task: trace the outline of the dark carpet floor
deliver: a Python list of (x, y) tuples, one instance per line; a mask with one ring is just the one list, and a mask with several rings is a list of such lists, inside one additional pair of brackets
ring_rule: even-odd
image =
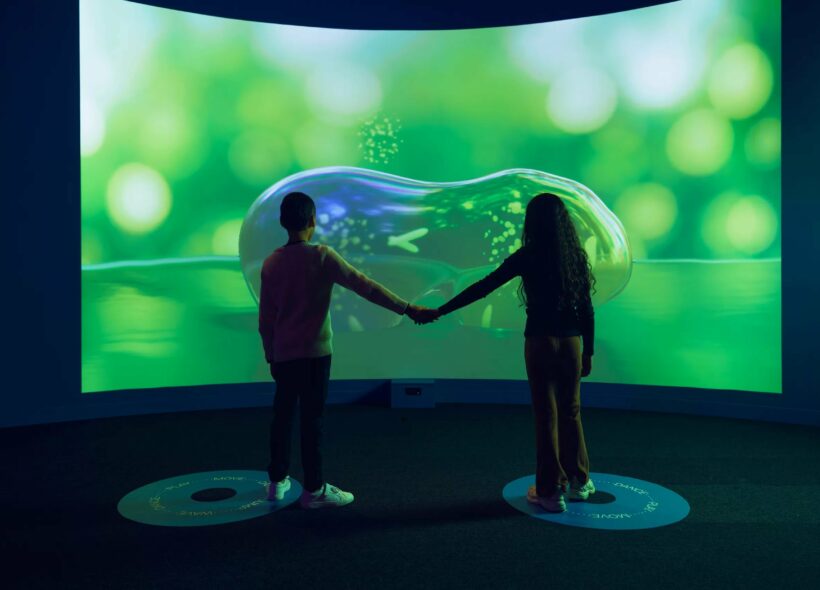
[[(592, 409), (583, 412), (593, 471), (622, 474), (667, 486), (687, 499), (692, 511), (684, 521), (664, 528), (620, 532), (564, 527), (529, 518), (505, 504), (500, 492), (507, 482), (535, 471), (530, 409), (523, 406), (441, 406), (432, 410), (400, 410), (363, 406), (330, 406), (326, 418), (325, 472), (329, 481), (356, 493), (356, 502), (339, 510), (305, 511), (293, 506), (264, 517), (220, 526), (177, 528), (149, 526), (123, 519), (115, 509), (122, 495), (150, 482), (192, 472), (231, 469), (266, 469), (269, 413), (265, 408), (132, 417), (0, 430), (0, 453), (4, 467), (0, 548), (6, 588), (253, 588), (257, 587), (332, 588), (707, 588), (820, 587), (820, 431), (815, 428), (712, 418)], [(292, 475), (302, 480), (297, 451)]]

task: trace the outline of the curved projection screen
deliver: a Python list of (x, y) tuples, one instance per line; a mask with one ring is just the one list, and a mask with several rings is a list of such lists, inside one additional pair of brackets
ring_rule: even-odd
[[(780, 266), (780, 2), (773, 0), (688, 0), (622, 13), (536, 25), (457, 31), (353, 31), (254, 23), (196, 15), (116, 0), (81, 0), (82, 370), (83, 392), (269, 380), (257, 329), (256, 303), (243, 275), (238, 255), (239, 232), (250, 207), (268, 188), (292, 175), (341, 165), (428, 183), (462, 183), (517, 168), (568, 178), (589, 188), (621, 223), (628, 239), (631, 279), (617, 296), (596, 306), (597, 334), (592, 381), (781, 393)], [(436, 304), (487, 272), (517, 247), (531, 185), (497, 185), (483, 178), (470, 191), (428, 192), (419, 215), (404, 207), (401, 193), (381, 193), (378, 215), (364, 203), (355, 208), (317, 198), (320, 227), (316, 236), (406, 299)], [(331, 310), (334, 332), (333, 379), (409, 377), (523, 379), (523, 312), (515, 298), (516, 279), (492, 295), (429, 326), (417, 327), (401, 316), (382, 316), (339, 286)], [(270, 223), (272, 244), (284, 242), (280, 228)]]

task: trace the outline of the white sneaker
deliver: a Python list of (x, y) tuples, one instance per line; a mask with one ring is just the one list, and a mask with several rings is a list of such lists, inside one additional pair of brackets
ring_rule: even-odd
[(595, 493), (596, 489), (591, 479), (588, 479), (584, 485), (579, 485), (578, 479), (573, 479), (570, 484), (567, 496), (570, 501), (586, 501), (590, 495)]
[(291, 487), (291, 482), (289, 476), (286, 476), (281, 482), (270, 482), (267, 499), (270, 501), (279, 501), (283, 499), (285, 494)]
[(330, 507), (338, 507), (346, 505), (354, 501), (354, 494), (344, 491), (333, 485), (325, 483), (322, 487), (314, 492), (303, 490), (300, 500), (300, 504), (303, 508), (310, 509)]
[(566, 511), (566, 504), (564, 498), (564, 493), (560, 486), (556, 487), (555, 492), (549, 496), (538, 496), (534, 485), (528, 489), (527, 498), (528, 502), (539, 505), (545, 510), (549, 512), (558, 513)]

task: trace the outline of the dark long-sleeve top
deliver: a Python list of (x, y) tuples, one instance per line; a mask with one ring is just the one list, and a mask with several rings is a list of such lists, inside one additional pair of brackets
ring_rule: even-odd
[(545, 269), (543, 256), (522, 247), (505, 259), (497, 269), (465, 289), (438, 309), (443, 315), (461, 308), (483, 298), (515, 277), (522, 276), (527, 297), (525, 337), (533, 337), (550, 335), (558, 337), (575, 336), (583, 336), (583, 354), (591, 356), (594, 352), (594, 311), (588, 292), (580, 304), (567, 309), (559, 309), (558, 303), (560, 287), (555, 280), (551, 280), (549, 274)]

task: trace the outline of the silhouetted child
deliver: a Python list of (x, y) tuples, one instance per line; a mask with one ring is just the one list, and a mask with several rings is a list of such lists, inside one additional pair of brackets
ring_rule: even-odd
[(523, 278), (518, 292), (526, 306), (525, 359), (535, 421), (536, 449), (536, 485), (529, 489), (527, 499), (551, 512), (566, 511), (565, 496), (572, 500), (586, 500), (596, 490), (589, 476), (589, 462), (580, 414), (580, 378), (590, 374), (594, 340), (594, 314), (590, 294), (594, 284), (587, 257), (563, 201), (554, 194), (544, 193), (532, 198), (526, 209), (521, 248), (509, 256), (496, 270), (467, 288), (437, 310), (418, 313), (421, 323), (427, 323), (484, 297), (516, 276)]
[(259, 330), (276, 389), (270, 433), (269, 500), (281, 500), (290, 487), (289, 469), (292, 426), (296, 405), (299, 400), (301, 431), (301, 449), (304, 477), (301, 505), (307, 509), (346, 505), (353, 501), (354, 495), (326, 482), (322, 472), (322, 418), (328, 390), (332, 350), (332, 333), (329, 309), (333, 285), (338, 283), (374, 303), (401, 315), (407, 313), (412, 319), (422, 309), (412, 305), (354, 268), (329, 246), (309, 243), (316, 228), (316, 209), (313, 200), (305, 193), (293, 192), (285, 196), (280, 206), (280, 223), (288, 232), (288, 243), (276, 250), (265, 260), (262, 268), (259, 313)]

